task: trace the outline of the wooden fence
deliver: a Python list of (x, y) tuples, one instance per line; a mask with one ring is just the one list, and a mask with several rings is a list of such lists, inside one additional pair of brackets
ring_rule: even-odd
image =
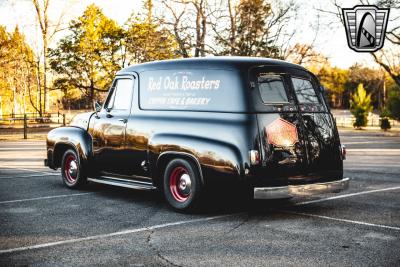
[[(342, 127), (353, 127), (353, 123), (355, 122), (355, 118), (354, 117), (344, 116), (335, 116), (335, 118), (337, 126)], [(376, 127), (380, 127), (380, 118), (378, 117), (371, 117), (373, 118), (368, 118), (368, 121), (367, 126)], [(400, 126), (400, 122), (395, 120), (390, 119), (389, 121), (392, 128), (393, 127), (398, 127)]]
[(48, 113), (41, 116), (36, 113), (27, 113), (25, 114), (12, 114), (4, 115), (0, 116), (0, 129), (13, 128), (18, 129), (23, 128), (23, 133), (24, 139), (27, 139), (28, 128), (33, 127), (51, 127), (49, 126), (55, 127), (63, 125), (66, 126), (66, 115), (61, 113)]

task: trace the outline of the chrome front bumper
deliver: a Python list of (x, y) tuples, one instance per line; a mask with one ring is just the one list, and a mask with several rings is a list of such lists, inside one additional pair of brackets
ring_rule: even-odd
[(258, 187), (254, 188), (254, 199), (274, 199), (289, 198), (297, 196), (308, 196), (317, 194), (330, 193), (336, 193), (340, 191), (345, 190), (349, 187), (349, 178), (345, 178), (341, 180), (323, 183), (318, 183), (302, 185), (293, 185), (278, 187)]

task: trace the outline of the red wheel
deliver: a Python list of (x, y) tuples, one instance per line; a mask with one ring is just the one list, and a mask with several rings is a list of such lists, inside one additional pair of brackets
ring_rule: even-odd
[(172, 207), (178, 210), (190, 210), (194, 209), (198, 206), (201, 197), (202, 187), (199, 170), (195, 164), (190, 161), (183, 159), (175, 159), (169, 162), (165, 170), (163, 184), (164, 194), (167, 201)]
[(175, 167), (177, 168), (173, 169), (170, 175), (169, 183), (169, 187), (172, 194), (172, 195), (176, 201), (180, 202), (184, 202), (185, 201), (189, 198), (191, 191), (191, 184), (192, 184), (190, 175), (188, 173), (187, 169), (184, 167)]
[(67, 181), (72, 184), (76, 182), (78, 173), (78, 163), (76, 157), (75, 159), (75, 155), (69, 154), (68, 154), (65, 160), (64, 165), (64, 170), (65, 176)]
[(61, 172), (63, 181), (66, 186), (70, 188), (80, 188), (84, 186), (86, 184), (87, 180), (79, 158), (77, 153), (74, 150), (70, 149), (64, 153), (61, 164)]

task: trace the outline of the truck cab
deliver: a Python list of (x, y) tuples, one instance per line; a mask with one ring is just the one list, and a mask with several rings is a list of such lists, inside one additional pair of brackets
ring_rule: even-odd
[(88, 181), (145, 190), (162, 189), (168, 203), (175, 209), (184, 210), (195, 208), (207, 195), (206, 188), (216, 182), (229, 184), (239, 182), (247, 184), (252, 190), (256, 199), (284, 198), (340, 191), (348, 187), (349, 179), (343, 177), (343, 161), (345, 157), (345, 150), (340, 141), (335, 122), (323, 95), (323, 89), (314, 75), (302, 67), (282, 61), (262, 58), (232, 57), (213, 57), (209, 58), (170, 60), (140, 64), (126, 68), (117, 73), (104, 104), (95, 111), (76, 116), (69, 126), (55, 129), (48, 133), (46, 165), (54, 169), (60, 168), (64, 184), (70, 188), (80, 188)]

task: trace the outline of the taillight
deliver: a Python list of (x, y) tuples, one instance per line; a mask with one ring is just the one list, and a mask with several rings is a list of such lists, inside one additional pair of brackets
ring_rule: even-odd
[(292, 146), (299, 141), (298, 136), (297, 129), (295, 125), (281, 118), (278, 118), (268, 125), (265, 129), (265, 133), (267, 137), (268, 143), (276, 146), (285, 147)]
[(345, 160), (346, 158), (346, 154), (347, 154), (345, 145), (341, 145), (341, 147), (340, 147), (342, 159)]
[(250, 164), (252, 165), (256, 165), (260, 163), (260, 156), (258, 151), (256, 150), (250, 150), (249, 152)]

